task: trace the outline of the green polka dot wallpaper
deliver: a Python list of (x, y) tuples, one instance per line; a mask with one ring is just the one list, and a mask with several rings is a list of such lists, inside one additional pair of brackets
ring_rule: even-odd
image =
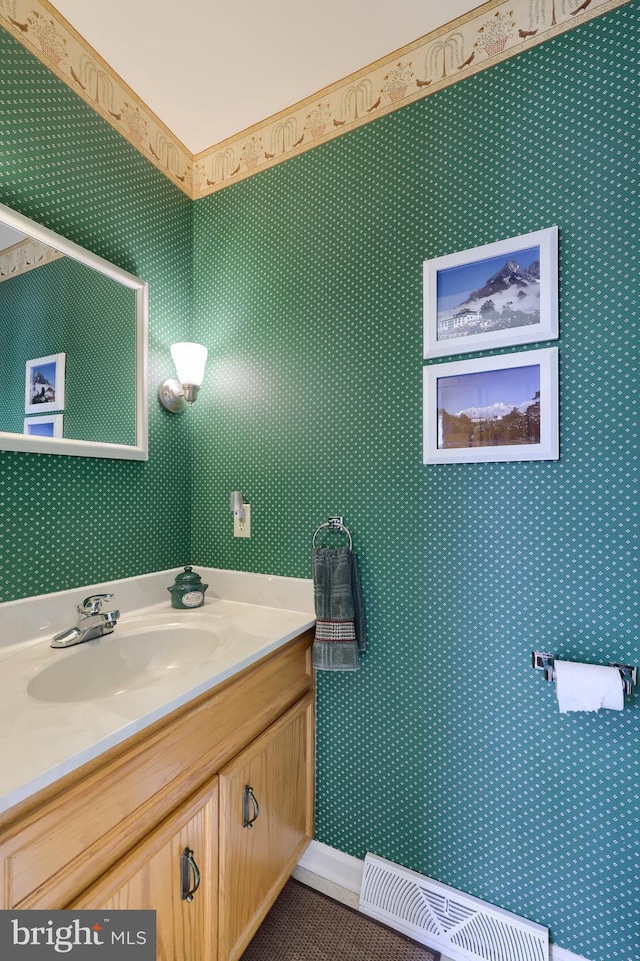
[[(637, 839), (640, 811), (640, 695), (636, 693), (621, 713), (559, 715), (554, 689), (529, 663), (533, 648), (580, 661), (640, 663), (638, 584), (638, 93), (638, 4), (632, 4), (194, 205), (194, 331), (210, 347), (210, 367), (194, 419), (192, 558), (195, 563), (305, 577), (311, 575), (311, 538), (316, 526), (333, 513), (345, 515), (360, 560), (370, 642), (358, 673), (319, 675), (317, 839), (360, 858), (369, 850), (550, 927), (554, 943), (594, 961), (636, 961), (640, 955), (640, 872)], [(560, 350), (561, 456), (558, 462), (422, 465), (422, 266), (423, 260), (558, 224), (560, 240), (560, 340)], [(227, 496), (238, 488), (252, 507), (252, 538), (233, 540)]]
[[(191, 202), (81, 100), (4, 31), (0, 29), (0, 201), (150, 283), (149, 356), (150, 461), (135, 462), (0, 452), (0, 602), (187, 563), (189, 556), (189, 494), (185, 468), (189, 450), (183, 424), (159, 407), (156, 396), (158, 382), (174, 374), (168, 345), (187, 334), (191, 308)], [(105, 352), (104, 338), (98, 334), (91, 342), (96, 353)], [(126, 403), (108, 391), (105, 403), (126, 407)], [(120, 346), (113, 352), (112, 363), (118, 365)], [(24, 384), (24, 363), (19, 376)], [(103, 320), (107, 306), (102, 298)]]

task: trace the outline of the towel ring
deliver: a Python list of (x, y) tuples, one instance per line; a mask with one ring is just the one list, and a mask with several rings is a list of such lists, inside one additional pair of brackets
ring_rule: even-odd
[(339, 516), (330, 516), (327, 521), (319, 525), (313, 534), (312, 543), (312, 547), (315, 548), (317, 536), (320, 531), (325, 528), (328, 528), (332, 530), (341, 530), (347, 535), (349, 542), (349, 549), (352, 549), (352, 537), (350, 531), (344, 524), (344, 518)]

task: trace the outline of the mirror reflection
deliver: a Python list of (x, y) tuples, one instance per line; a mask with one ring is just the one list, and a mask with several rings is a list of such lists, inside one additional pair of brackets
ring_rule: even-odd
[(146, 283), (0, 205), (0, 447), (6, 449), (110, 457), (146, 459)]

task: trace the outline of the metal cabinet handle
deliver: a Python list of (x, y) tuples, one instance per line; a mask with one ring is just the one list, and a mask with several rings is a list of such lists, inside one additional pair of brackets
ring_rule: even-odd
[[(243, 817), (242, 824), (243, 828), (252, 828), (254, 823), (259, 815), (260, 811), (258, 803), (251, 786), (245, 785), (243, 792)], [(250, 801), (253, 807), (253, 817), (250, 817)]]
[[(181, 899), (191, 903), (198, 888), (201, 880), (200, 873), (194, 858), (194, 852), (186, 846), (181, 855)], [(193, 886), (190, 886), (191, 882), (191, 873), (193, 876)]]

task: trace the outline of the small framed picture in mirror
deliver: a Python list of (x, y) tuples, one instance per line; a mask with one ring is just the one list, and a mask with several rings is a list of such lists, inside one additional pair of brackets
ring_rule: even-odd
[(24, 419), (24, 434), (32, 436), (51, 438), (63, 436), (63, 414), (54, 414), (47, 416), (35, 416)]

